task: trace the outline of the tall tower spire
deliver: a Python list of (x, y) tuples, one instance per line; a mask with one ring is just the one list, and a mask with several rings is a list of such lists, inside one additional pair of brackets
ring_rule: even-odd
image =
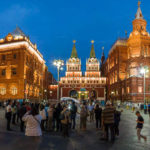
[(92, 45), (90, 54), (90, 58), (96, 58), (95, 54), (94, 45), (94, 40), (91, 41)]
[(75, 45), (76, 41), (77, 40), (73, 40), (73, 46), (71, 56), (71, 58), (78, 58), (76, 47)]
[(132, 23), (133, 23), (133, 31), (137, 31), (136, 32), (138, 31), (140, 33), (148, 34), (146, 33), (146, 31), (147, 33), (146, 28), (147, 23), (143, 16), (140, 6), (141, 2), (139, 0), (138, 2), (138, 8), (137, 12), (135, 16), (135, 18)]
[(102, 52), (101, 61), (101, 66), (104, 62), (105, 60), (104, 49), (104, 45), (102, 48)]
[(138, 1), (138, 8), (135, 18), (138, 19), (143, 19), (143, 17), (142, 12), (140, 7), (141, 3), (142, 2)]

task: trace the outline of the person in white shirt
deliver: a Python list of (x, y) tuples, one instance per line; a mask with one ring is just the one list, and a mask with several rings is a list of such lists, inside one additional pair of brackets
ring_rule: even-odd
[(45, 130), (45, 125), (46, 117), (46, 113), (44, 105), (41, 105), (40, 108), (40, 115), (42, 116), (41, 127), (44, 132)]
[(41, 123), (42, 117), (43, 116), (39, 115), (38, 109), (35, 107), (33, 107), (30, 112), (29, 110), (22, 118), (23, 121), (26, 122), (26, 126), (25, 135), (27, 136), (31, 136), (35, 137), (35, 136), (37, 137), (42, 136), (41, 125), (40, 127)]
[(7, 126), (7, 130), (10, 131), (11, 131), (10, 125), (12, 114), (12, 110), (11, 106), (12, 102), (10, 101), (8, 101), (8, 104), (6, 108), (6, 112)]

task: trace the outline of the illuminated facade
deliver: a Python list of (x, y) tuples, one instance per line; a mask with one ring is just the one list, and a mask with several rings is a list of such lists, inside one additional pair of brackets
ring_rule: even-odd
[(66, 65), (66, 75), (65, 77), (61, 77), (59, 85), (60, 87), (60, 97), (73, 97), (81, 100), (85, 99), (89, 99), (105, 100), (105, 91), (106, 79), (105, 77), (101, 77), (100, 70), (100, 64), (98, 60), (95, 55), (94, 45), (94, 41), (92, 41), (92, 46), (91, 50), (90, 57), (86, 62), (86, 71), (84, 76), (81, 70), (81, 60), (78, 58), (76, 49), (75, 45), (75, 41), (72, 42), (74, 42), (71, 57), (67, 60)]
[(46, 85), (48, 71), (44, 61), (43, 57), (38, 50), (36, 44), (32, 44), (27, 36), (17, 27), (13, 32), (8, 34), (5, 38), (0, 40), (0, 100), (17, 99), (27, 99), (38, 100), (43, 99), (43, 96), (44, 90), (48, 88), (48, 85)]
[[(143, 104), (144, 94), (144, 86), (143, 77), (141, 73), (140, 72), (141, 68), (147, 66), (145, 67), (150, 68), (150, 36), (146, 29), (147, 22), (146, 21), (143, 17), (139, 1), (138, 5), (138, 9), (135, 18), (132, 23), (133, 25), (133, 30), (130, 34), (129, 38), (127, 39), (122, 40), (118, 40), (114, 45), (110, 51), (109, 55), (105, 63), (105, 74), (108, 78), (107, 83), (107, 95), (108, 99), (115, 100), (127, 101), (136, 102), (142, 102)], [(150, 70), (146, 75), (146, 101), (150, 103)]]

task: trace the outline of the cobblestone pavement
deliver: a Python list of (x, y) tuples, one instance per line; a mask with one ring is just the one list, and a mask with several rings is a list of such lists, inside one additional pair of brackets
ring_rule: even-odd
[(6, 122), (4, 118), (4, 113), (1, 109), (0, 114), (0, 120), (1, 118), (0, 127), (0, 150), (150, 150), (150, 120), (148, 116), (143, 114), (144, 120), (145, 118), (145, 123), (144, 128), (142, 132), (144, 134), (148, 137), (147, 142), (144, 142), (142, 139), (140, 142), (137, 140), (136, 131), (135, 126), (136, 128), (136, 118), (135, 114), (128, 110), (125, 110), (122, 114), (120, 126), (120, 135), (116, 140), (114, 143), (102, 141), (100, 139), (101, 131), (97, 131), (95, 128), (95, 124), (91, 123), (88, 123), (88, 130), (84, 132), (79, 131), (78, 126), (76, 131), (72, 131), (70, 137), (68, 138), (64, 138), (59, 134), (61, 133), (52, 132), (46, 133), (42, 136), (40, 140), (34, 139), (30, 137), (25, 137), (24, 134), (19, 132), (19, 128), (15, 126), (11, 126), (14, 131), (8, 133), (5, 129), (5, 124)]

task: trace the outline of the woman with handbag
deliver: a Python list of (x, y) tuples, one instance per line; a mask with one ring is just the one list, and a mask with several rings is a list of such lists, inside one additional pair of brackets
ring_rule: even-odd
[(26, 136), (30, 136), (37, 137), (42, 136), (41, 125), (40, 127), (41, 123), (42, 117), (43, 116), (39, 115), (38, 109), (35, 107), (33, 107), (30, 112), (29, 110), (22, 118), (22, 120), (26, 122), (26, 127), (25, 134)]

